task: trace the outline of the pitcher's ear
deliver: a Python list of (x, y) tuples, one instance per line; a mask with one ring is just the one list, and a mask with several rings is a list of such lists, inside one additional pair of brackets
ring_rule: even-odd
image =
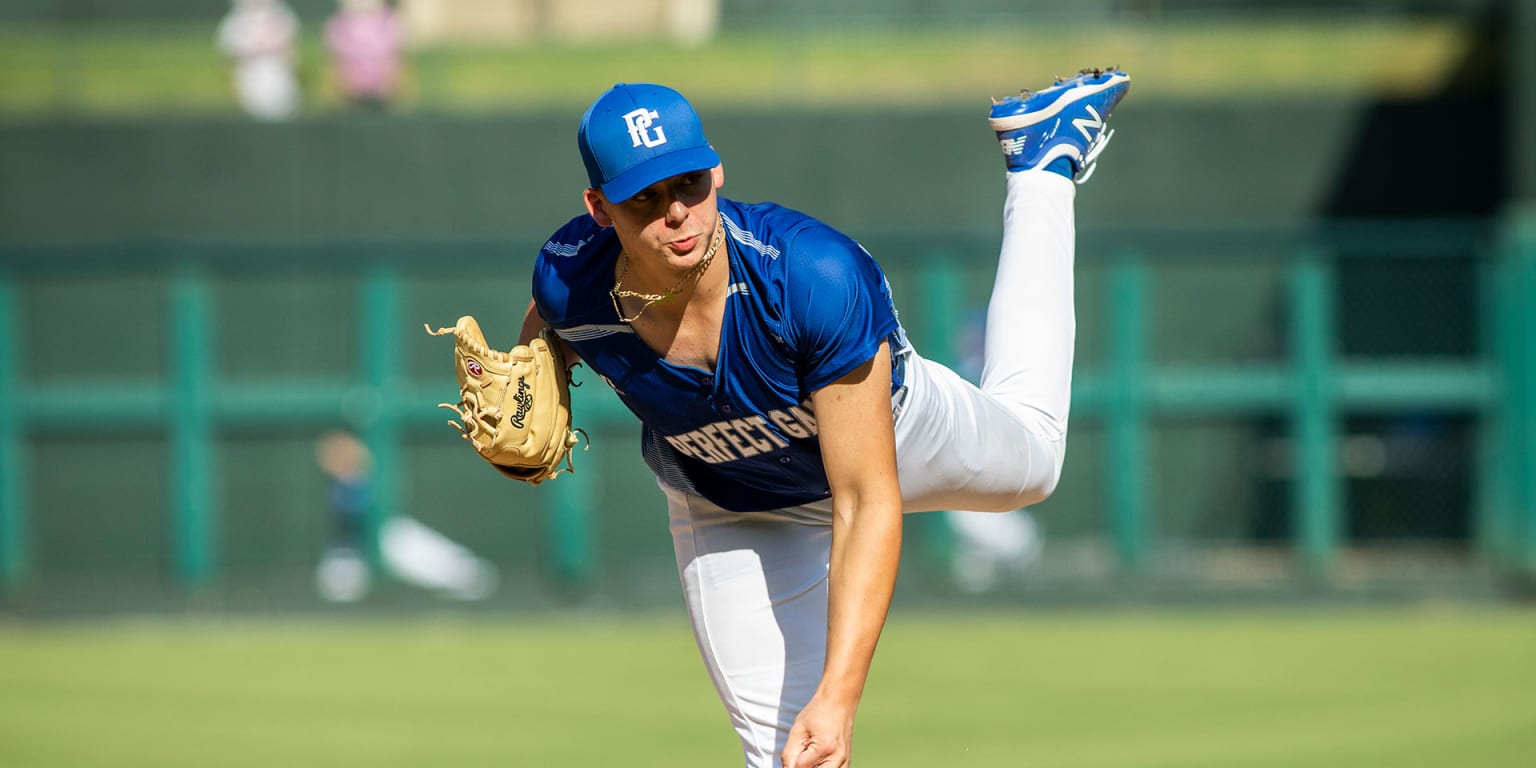
[(606, 211), (606, 200), (597, 188), (587, 188), (583, 194), (583, 199), (586, 209), (599, 226), (609, 227), (613, 225), (612, 219)]

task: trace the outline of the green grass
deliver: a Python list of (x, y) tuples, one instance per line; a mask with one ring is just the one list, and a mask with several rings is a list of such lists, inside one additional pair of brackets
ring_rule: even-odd
[[(1473, 43), (1466, 27), (1455, 22), (1338, 17), (1310, 21), (1084, 24), (1080, 22), (1028, 26), (834, 32), (809, 30), (749, 37), (727, 37), (697, 48), (676, 48), (647, 43), (576, 46), (548, 44), (501, 47), (432, 47), (413, 52), (408, 102), (414, 108), (448, 111), (500, 110), (582, 105), (612, 81), (654, 80), (675, 84), (696, 99), (714, 103), (816, 105), (972, 103), (988, 95), (1005, 95), (1087, 64), (1119, 65), (1133, 72), (1141, 98), (1248, 99), (1295, 95), (1424, 94), (1442, 86)], [(226, 63), (214, 47), (212, 27), (202, 25), (93, 25), (69, 27), (17, 24), (0, 28), (0, 115), (110, 115), (167, 112), (233, 112)], [(308, 28), (300, 58), (310, 113), (339, 109), (315, 28)]]
[[(732, 765), (738, 760), (735, 739), (711, 692), (681, 619), (507, 619), (491, 623), (447, 619), (343, 624), (262, 621), (12, 626), (0, 630), (0, 764), (14, 768), (232, 766), (661, 766)], [(856, 765), (879, 768), (1033, 766), (1076, 768), (1298, 766), (1525, 766), (1536, 746), (1536, 615), (1508, 611), (1424, 610), (1272, 613), (895, 615), (889, 624), (861, 712)]]

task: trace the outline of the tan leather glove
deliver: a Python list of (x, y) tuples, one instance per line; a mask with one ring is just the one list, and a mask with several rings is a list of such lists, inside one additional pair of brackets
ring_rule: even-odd
[(473, 445), (477, 453), (505, 475), (535, 485), (566, 471), (574, 471), (569, 451), (578, 442), (577, 431), (571, 428), (569, 372), (558, 339), (549, 328), (528, 343), (506, 352), (490, 349), (474, 317), (462, 316), (453, 328), (426, 329), (433, 336), (455, 335), (455, 364), (461, 399), (458, 404), (443, 403), (438, 406), (456, 411), (461, 421), (448, 421)]

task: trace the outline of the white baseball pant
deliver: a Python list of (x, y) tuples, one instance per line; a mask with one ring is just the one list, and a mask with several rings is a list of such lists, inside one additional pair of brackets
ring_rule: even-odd
[[(1036, 503), (1050, 494), (1060, 477), (1068, 416), (1075, 331), (1073, 289), (1075, 185), (1065, 177), (1045, 170), (1008, 174), (1001, 253), (987, 318), (984, 371), (979, 389), (945, 367), (912, 354), (907, 365), (907, 395), (894, 407), (898, 465), (905, 511), (955, 510), (1006, 511)], [(827, 625), (827, 581), (831, 540), (830, 501), (762, 513), (737, 513), (664, 485), (678, 569), (693, 629), (703, 660), (741, 740), (747, 768), (777, 768), (788, 730), (815, 690), (823, 668)]]

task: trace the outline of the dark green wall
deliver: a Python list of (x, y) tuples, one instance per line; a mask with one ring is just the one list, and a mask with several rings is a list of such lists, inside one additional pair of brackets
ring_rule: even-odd
[[(478, 118), (431, 117), (310, 121), (273, 127), (236, 120), (178, 120), (0, 125), (0, 241), (78, 241), (161, 236), (269, 240), (336, 237), (480, 238), (541, 237), (578, 212), (585, 179), (574, 145), (575, 114)], [(771, 199), (814, 213), (863, 237), (886, 231), (993, 231), (1000, 206), (1002, 165), (981, 106), (973, 111), (746, 112), (701, 105), (712, 140), (725, 157), (728, 195), (745, 200)], [(1093, 184), (1084, 190), (1085, 210), (1099, 223), (1207, 223), (1304, 220), (1328, 202), (1340, 165), (1349, 159), (1362, 106), (1352, 103), (1281, 102), (1250, 105), (1138, 103), (1133, 96), (1116, 116), (1117, 135)]]

